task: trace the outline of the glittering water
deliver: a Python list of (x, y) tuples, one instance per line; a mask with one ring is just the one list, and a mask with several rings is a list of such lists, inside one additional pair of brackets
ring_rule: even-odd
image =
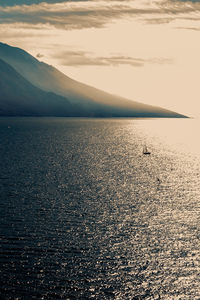
[[(0, 118), (0, 284), (0, 299), (7, 299), (200, 299), (200, 155), (200, 148), (198, 138), (199, 123), (195, 120), (89, 119), (25, 118)], [(146, 156), (141, 153), (145, 143), (152, 155)]]

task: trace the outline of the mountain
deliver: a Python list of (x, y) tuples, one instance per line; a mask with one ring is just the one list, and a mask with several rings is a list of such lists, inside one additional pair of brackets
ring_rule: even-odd
[(0, 59), (0, 116), (42, 116), (46, 115), (51, 116), (72, 116), (75, 109), (69, 101), (65, 98), (57, 95), (51, 92), (45, 92), (34, 86), (29, 82), (25, 79), (18, 73), (11, 66)]
[[(51, 92), (58, 95), (68, 99), (68, 101), (65, 101), (67, 108), (61, 112), (65, 115), (65, 111), (67, 110), (66, 116), (70, 115), (77, 116), (100, 117), (184, 117), (184, 116), (174, 112), (158, 107), (144, 104), (126, 99), (122, 97), (115, 96), (74, 80), (65, 75), (52, 66), (39, 61), (22, 49), (10, 46), (6, 44), (0, 43), (0, 58), (15, 69), (17, 73), (18, 73), (33, 85), (39, 89), (46, 92)], [(65, 100), (63, 98), (58, 101), (58, 106), (55, 115), (60, 115), (58, 112), (60, 103)], [(46, 101), (50, 101), (48, 97)], [(69, 107), (71, 111), (69, 114)]]

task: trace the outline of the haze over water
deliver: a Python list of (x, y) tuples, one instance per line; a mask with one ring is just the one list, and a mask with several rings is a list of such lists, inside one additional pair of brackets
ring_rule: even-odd
[[(188, 119), (82, 119), (48, 118), (0, 118), (0, 155), (1, 159), (0, 184), (0, 294), (3, 299), (200, 299), (199, 219), (200, 179), (200, 147), (198, 139), (199, 121)], [(152, 155), (148, 156), (141, 154), (145, 143)]]

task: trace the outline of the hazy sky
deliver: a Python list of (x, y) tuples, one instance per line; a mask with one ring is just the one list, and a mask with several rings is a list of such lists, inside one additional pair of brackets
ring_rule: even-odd
[(200, 1), (153, 0), (117, 1), (113, 0), (75, 1), (61, 1), (51, 0), (43, 2), (38, 0), (0, 0), (0, 41), (24, 49), (41, 60), (53, 65), (73, 78), (110, 92), (149, 104), (154, 104), (194, 116), (200, 116), (200, 5)]

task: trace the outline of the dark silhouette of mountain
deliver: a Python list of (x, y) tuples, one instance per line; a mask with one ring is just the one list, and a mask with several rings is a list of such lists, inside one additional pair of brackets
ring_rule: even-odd
[(34, 86), (25, 79), (19, 74), (7, 63), (0, 59), (0, 115), (3, 116), (54, 116), (72, 116), (75, 109), (67, 99), (61, 96), (59, 96), (51, 92), (45, 92)]
[[(61, 96), (68, 99), (65, 103), (67, 108), (61, 112), (63, 116), (67, 110), (66, 116), (70, 115), (75, 116), (104, 117), (184, 117), (183, 115), (158, 107), (144, 104), (113, 95), (89, 86), (76, 81), (63, 74), (55, 68), (38, 60), (20, 48), (12, 47), (6, 44), (0, 43), (0, 58), (13, 67), (16, 71), (33, 85), (41, 90), (54, 93)], [(54, 115), (59, 115), (59, 104), (65, 99), (61, 98)], [(51, 100), (46, 99), (43, 104)]]

